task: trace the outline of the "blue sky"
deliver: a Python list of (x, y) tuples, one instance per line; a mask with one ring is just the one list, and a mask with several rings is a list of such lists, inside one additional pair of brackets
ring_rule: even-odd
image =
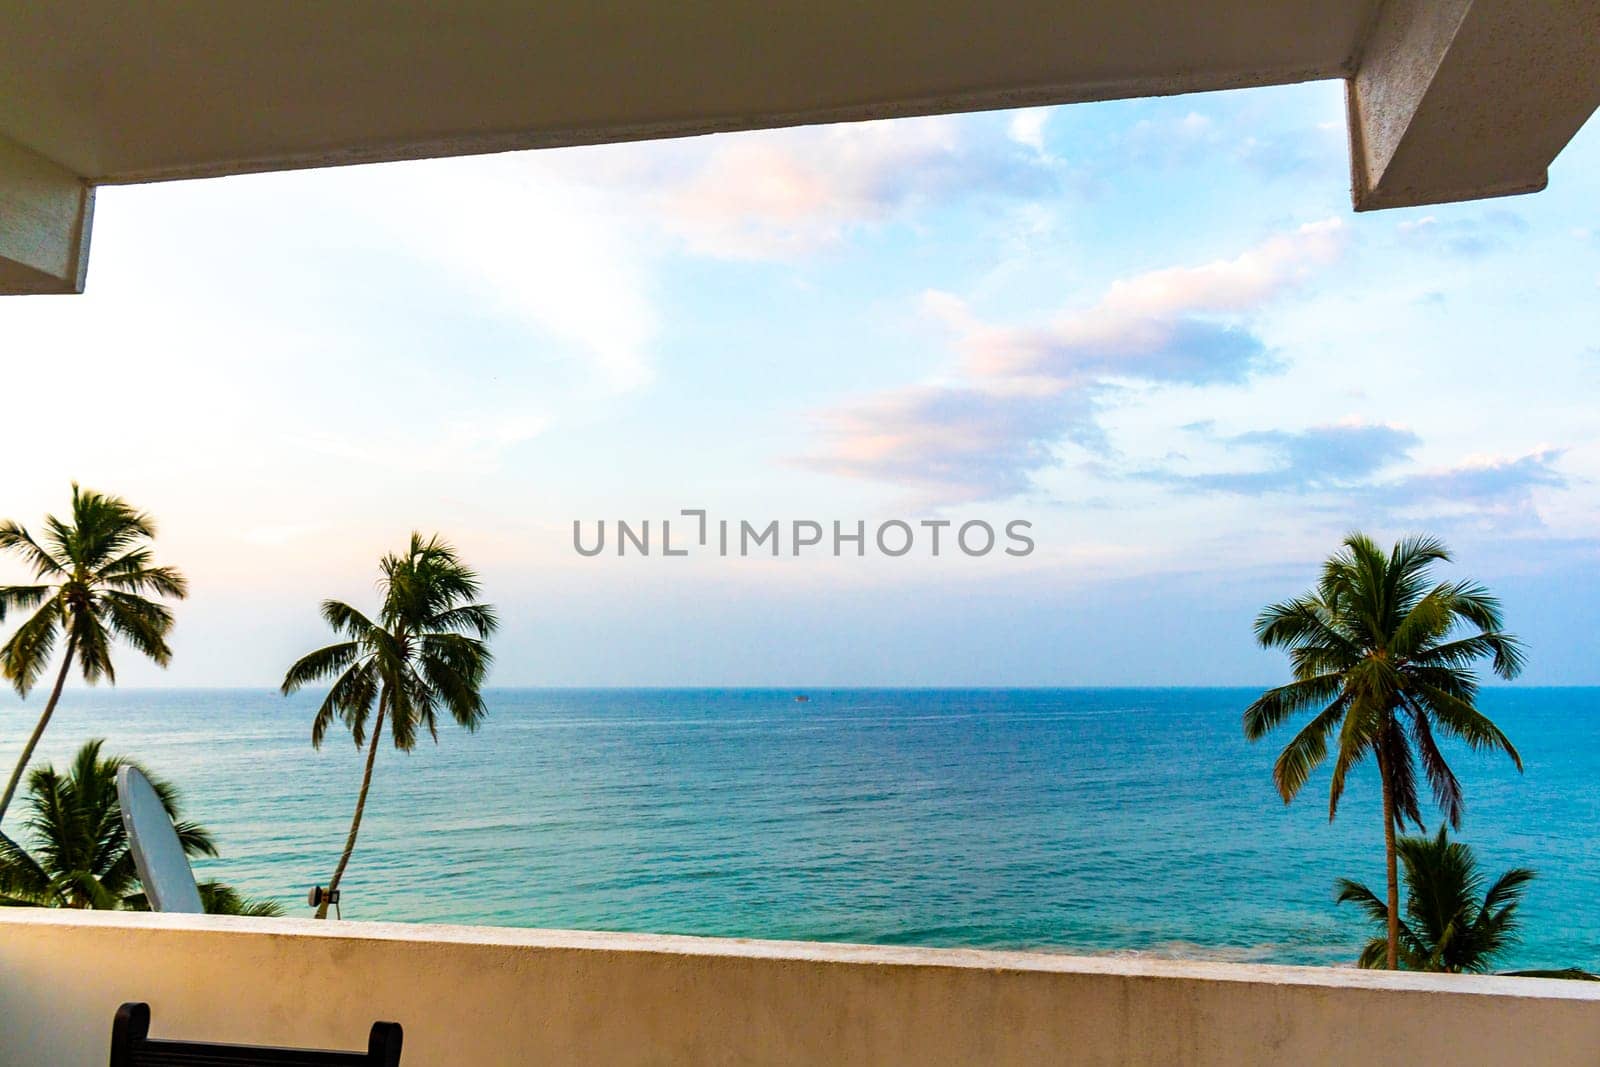
[[(125, 662), (125, 684), (273, 685), (290, 659), (323, 638), (314, 610), (322, 596), (370, 600), (374, 560), (415, 528), (445, 533), (479, 567), (505, 618), (494, 681), (509, 685), (1257, 684), (1281, 677), (1283, 662), (1251, 647), (1250, 620), (1262, 603), (1301, 591), (1345, 530), (1439, 533), (1457, 550), (1461, 570), (1493, 584), (1532, 651), (1529, 682), (1600, 683), (1596, 666), (1600, 351), (1600, 135), (1591, 123), (1555, 164), (1548, 191), (1529, 197), (1356, 216), (1349, 208), (1342, 86), (1321, 85), (101, 190), (87, 295), (0, 303), (12, 434), (30, 454), (9, 464), (0, 513), (31, 523), (64, 505), (70, 479), (124, 495), (162, 521), (161, 554), (192, 576), (169, 672)], [(571, 549), (572, 520), (659, 519), (696, 506), (731, 520), (1028, 519), (1038, 548), (1025, 557), (580, 559)]]

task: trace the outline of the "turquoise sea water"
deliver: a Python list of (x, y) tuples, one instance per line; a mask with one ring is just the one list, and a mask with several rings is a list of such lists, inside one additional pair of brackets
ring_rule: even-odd
[[(488, 723), (474, 735), (451, 728), (410, 755), (382, 750), (360, 844), (345, 883), (345, 917), (928, 945), (1151, 953), (1301, 963), (1347, 963), (1366, 933), (1356, 915), (1333, 905), (1333, 878), (1353, 875), (1382, 890), (1381, 831), (1373, 773), (1356, 777), (1332, 826), (1327, 822), (1325, 773), (1288, 809), (1276, 798), (1268, 774), (1276, 746), (1245, 744), (1238, 723), (1252, 690), (811, 690), (809, 703), (774, 690), (495, 690)], [(313, 752), (308, 742), (312, 700), (260, 691), (79, 691), (69, 692), (40, 753), (61, 763), (83, 738), (98, 736), (183, 788), (187, 813), (216, 831), (224, 856), (201, 867), (256, 895), (278, 898), (300, 915), (309, 886), (326, 881), (347, 828), (361, 765), (346, 735)], [(1481, 702), (1521, 747), (1528, 769), (1452, 749), (1469, 800), (1463, 833), (1491, 870), (1526, 864), (1540, 871), (1526, 902), (1527, 936), (1507, 965), (1600, 966), (1600, 689), (1488, 690)], [(40, 704), (0, 701), (0, 765), (8, 769)]]

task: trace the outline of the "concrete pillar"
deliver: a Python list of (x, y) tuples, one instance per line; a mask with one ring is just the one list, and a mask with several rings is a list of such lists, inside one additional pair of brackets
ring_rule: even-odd
[(64, 167), (0, 137), (0, 294), (80, 293), (84, 289), (95, 190)]
[(1544, 189), (1549, 164), (1600, 104), (1600, 0), (1385, 0), (1362, 48), (1348, 94), (1355, 208), (1368, 210), (1524, 193)]

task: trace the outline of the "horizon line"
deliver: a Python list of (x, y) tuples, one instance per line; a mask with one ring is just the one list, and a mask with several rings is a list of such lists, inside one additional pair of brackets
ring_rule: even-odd
[[(814, 685), (756, 684), (642, 684), (620, 685), (566, 683), (559, 684), (509, 684), (484, 686), (484, 692), (517, 690), (524, 691), (724, 691), (735, 690), (795, 693), (865, 691), (1006, 691), (1229, 690), (1266, 690), (1285, 683), (1175, 683), (1153, 684), (1122, 683), (992, 684), (973, 683), (953, 684), (831, 684)], [(217, 685), (195, 684), (152, 685), (140, 684), (98, 686), (69, 684), (63, 692), (172, 692), (176, 691), (211, 692), (279, 692), (276, 685)], [(1558, 689), (1600, 689), (1600, 682), (1558, 683), (1497, 682), (1481, 684), (1479, 690)], [(14, 689), (8, 695), (15, 698)]]

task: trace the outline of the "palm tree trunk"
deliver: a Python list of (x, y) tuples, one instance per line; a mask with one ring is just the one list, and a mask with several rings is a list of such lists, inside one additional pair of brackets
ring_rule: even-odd
[(60, 670), (44, 709), (31, 735), (21, 753), (17, 764), (0, 799), (0, 822), (3, 822), (5, 813), (18, 787), (23, 774), (55, 710), (73, 659), (75, 648), (74, 642), (69, 639)]
[(1399, 901), (1396, 842), (1393, 792), (1388, 761), (1380, 750), (1378, 760), (1382, 789), (1385, 839), (1388, 919), (1387, 926), (1387, 967), (1391, 970), (1398, 970), (1398, 956), (1399, 924), (1398, 915)]
[(351, 826), (342, 854), (328, 887), (328, 893), (319, 904), (315, 915), (315, 919), (326, 919), (329, 906), (328, 896), (337, 890), (354, 850), (372, 778), (376, 753), (385, 715), (385, 701), (380, 698), (375, 726), (368, 742), (369, 747), (363, 777)]

